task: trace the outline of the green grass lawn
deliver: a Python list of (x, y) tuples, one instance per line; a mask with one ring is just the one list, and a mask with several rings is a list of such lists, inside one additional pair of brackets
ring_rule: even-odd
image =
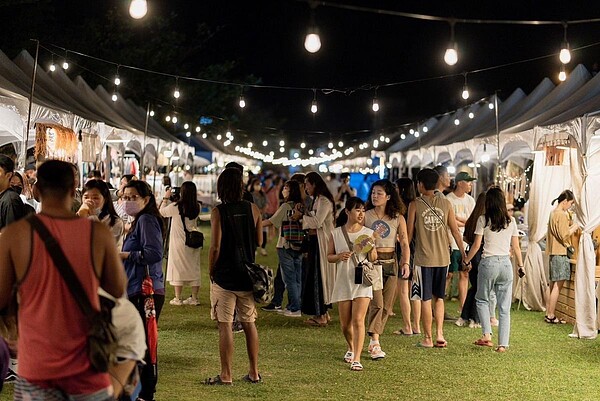
[[(596, 341), (569, 339), (572, 325), (550, 325), (543, 322), (543, 313), (512, 310), (511, 349), (505, 354), (496, 354), (491, 348), (476, 347), (471, 343), (481, 335), (480, 329), (460, 328), (451, 323), (445, 323), (445, 333), (449, 344), (447, 349), (419, 349), (414, 346), (420, 338), (391, 335), (392, 331), (400, 328), (401, 318), (397, 316), (390, 319), (381, 341), (388, 357), (375, 362), (363, 357), (364, 372), (351, 372), (341, 358), (346, 350), (335, 308), (332, 323), (323, 329), (305, 326), (302, 319), (286, 318), (275, 313), (260, 312), (257, 323), (261, 344), (259, 365), (265, 383), (257, 385), (245, 384), (238, 379), (247, 373), (244, 334), (235, 334), (234, 387), (201, 385), (204, 378), (219, 374), (218, 335), (215, 324), (210, 319), (207, 270), (207, 247), (202, 252), (203, 285), (201, 289), (201, 307), (175, 307), (167, 304), (173, 293), (170, 287), (160, 321), (159, 356), (160, 375), (156, 400), (182, 401), (210, 399), (221, 400), (426, 400), (599, 400), (597, 385), (600, 381), (600, 344)], [(258, 262), (275, 267), (278, 259), (272, 242), (267, 257), (257, 256)], [(12, 388), (8, 384), (0, 400), (12, 400)], [(457, 316), (455, 302), (447, 304), (447, 311)], [(209, 226), (202, 226), (205, 234), (209, 233)]]

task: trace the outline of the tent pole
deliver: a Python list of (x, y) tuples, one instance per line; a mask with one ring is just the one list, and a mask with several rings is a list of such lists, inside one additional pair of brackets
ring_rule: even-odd
[(144, 134), (144, 138), (143, 145), (141, 153), (140, 170), (140, 177), (143, 181), (144, 177), (144, 161), (146, 144), (148, 129), (149, 118), (150, 112), (150, 103), (148, 100), (147, 104), (146, 117), (145, 121)]
[(497, 148), (497, 154), (498, 166), (496, 174), (496, 184), (501, 186), (501, 181), (503, 181), (502, 176), (501, 156), (500, 143), (499, 119), (498, 100), (498, 91), (495, 91), (494, 98), (495, 125), (496, 132)]
[(153, 193), (155, 193), (156, 179), (157, 170), (158, 166), (158, 160), (160, 145), (160, 140), (161, 139), (157, 138), (157, 142), (155, 159), (154, 168), (154, 176), (152, 188)]
[(29, 99), (28, 114), (26, 130), (24, 138), (23, 149), (22, 167), (24, 170), (26, 166), (27, 154), (27, 146), (29, 138), (29, 133), (31, 122), (31, 115), (33, 98), (37, 71), (39, 50), (40, 42), (36, 39), (31, 39), (36, 42), (36, 49), (33, 69), (32, 74), (32, 81), (30, 94)]

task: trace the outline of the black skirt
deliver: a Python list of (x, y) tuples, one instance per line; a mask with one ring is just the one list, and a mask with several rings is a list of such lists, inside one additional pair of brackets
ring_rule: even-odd
[(320, 256), (318, 239), (316, 235), (310, 235), (308, 241), (308, 251), (307, 256), (303, 259), (302, 296), (302, 305), (301, 310), (303, 314), (318, 316), (324, 315), (327, 311), (327, 307), (324, 303), (323, 289), (320, 268)]

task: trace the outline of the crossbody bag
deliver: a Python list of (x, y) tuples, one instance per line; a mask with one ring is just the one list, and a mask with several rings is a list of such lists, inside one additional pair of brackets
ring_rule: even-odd
[(189, 247), (197, 249), (203, 247), (204, 237), (203, 233), (199, 231), (195, 230), (189, 231), (186, 226), (185, 219), (182, 208), (178, 207), (179, 214), (181, 219), (183, 228), (185, 233), (185, 245)]
[(377, 291), (382, 289), (381, 266), (379, 265), (376, 266), (366, 260), (361, 262), (353, 251), (353, 245), (346, 230), (345, 226), (341, 226), (341, 230), (346, 241), (350, 252), (352, 252), (352, 257), (355, 267), (355, 284), (361, 284), (367, 286), (373, 286), (373, 290)]

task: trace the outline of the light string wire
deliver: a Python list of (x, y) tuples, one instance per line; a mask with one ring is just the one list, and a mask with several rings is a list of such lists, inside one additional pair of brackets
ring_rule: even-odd
[(583, 19), (575, 20), (528, 20), (488, 19), (474, 19), (445, 17), (425, 14), (413, 13), (409, 13), (397, 11), (358, 6), (340, 3), (335, 3), (327, 1), (301, 0), (296, 0), (297, 2), (308, 3), (314, 3), (318, 6), (328, 7), (368, 13), (393, 16), (419, 20), (438, 22), (469, 24), (508, 25), (531, 25), (535, 26), (550, 25), (564, 25), (565, 23), (569, 25), (599, 23), (600, 18)]

